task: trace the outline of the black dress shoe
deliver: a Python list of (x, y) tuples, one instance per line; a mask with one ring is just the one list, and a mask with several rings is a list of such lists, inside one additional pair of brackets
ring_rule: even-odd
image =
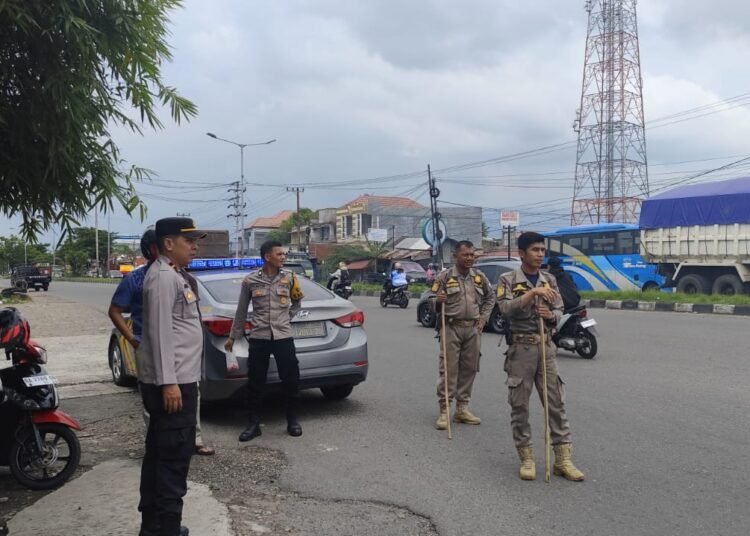
[(181, 526), (180, 529), (179, 536), (189, 536), (189, 530), (187, 527), (183, 526)]
[[(160, 536), (161, 532), (158, 524), (156, 527), (142, 528), (139, 533), (139, 536)], [(179, 536), (189, 536), (189, 529), (184, 526), (180, 526), (179, 532)]]
[(261, 427), (259, 422), (251, 422), (244, 431), (240, 434), (239, 439), (240, 442), (245, 442), (249, 441), (258, 436), (262, 435)]

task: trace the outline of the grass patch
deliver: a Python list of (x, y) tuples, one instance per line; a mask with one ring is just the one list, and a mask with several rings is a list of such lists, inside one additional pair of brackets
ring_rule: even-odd
[(0, 305), (5, 306), (11, 305), (26, 304), (31, 302), (32, 300), (30, 296), (21, 294), (14, 294), (7, 297), (0, 297)]
[[(371, 292), (378, 293), (383, 289), (383, 285), (361, 282), (353, 282), (352, 289), (361, 292)], [(410, 284), (408, 288), (412, 296), (419, 296), (426, 290), (429, 288), (426, 284)]]
[(53, 285), (55, 281), (66, 282), (78, 282), (93, 283), (114, 284), (118, 284), (123, 279), (119, 278), (107, 278), (85, 277), (78, 277), (68, 276), (66, 277), (57, 277), (52, 280)]
[(750, 305), (750, 295), (732, 295), (734, 296), (720, 295), (694, 294), (690, 295), (681, 293), (670, 293), (654, 291), (645, 292), (635, 291), (619, 291), (603, 292), (581, 291), (582, 298), (589, 299), (620, 300), (624, 301), (629, 300), (653, 302), (672, 303), (711, 304), (742, 305)]

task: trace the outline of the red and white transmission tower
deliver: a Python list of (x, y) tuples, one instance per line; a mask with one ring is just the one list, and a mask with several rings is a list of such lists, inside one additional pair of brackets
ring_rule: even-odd
[(636, 0), (587, 0), (585, 6), (588, 16), (588, 23), (581, 102), (573, 125), (578, 137), (574, 193), (571, 215), (571, 224), (637, 221), (641, 200), (649, 194), (643, 102), (636, 10)]

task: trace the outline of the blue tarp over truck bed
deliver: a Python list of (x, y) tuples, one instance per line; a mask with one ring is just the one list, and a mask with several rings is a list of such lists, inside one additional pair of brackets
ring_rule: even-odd
[(684, 226), (743, 223), (750, 223), (750, 176), (731, 180), (683, 186), (655, 196), (644, 201), (641, 208), (640, 229), (651, 229)]

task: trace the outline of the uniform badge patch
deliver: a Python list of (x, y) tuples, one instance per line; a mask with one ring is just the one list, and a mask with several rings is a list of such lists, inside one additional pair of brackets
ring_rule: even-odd
[(528, 285), (524, 282), (520, 283), (518, 283), (513, 287), (512, 292), (514, 297), (518, 297), (521, 296), (526, 293), (529, 289)]

